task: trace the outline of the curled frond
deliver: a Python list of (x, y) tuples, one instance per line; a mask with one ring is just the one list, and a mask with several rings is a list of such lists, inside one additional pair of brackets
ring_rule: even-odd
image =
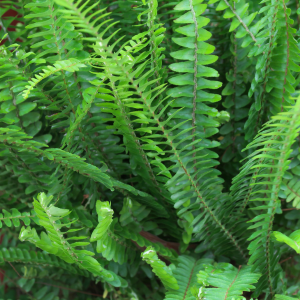
[(147, 249), (142, 253), (142, 257), (144, 261), (145, 261), (152, 267), (153, 271), (159, 278), (162, 282), (166, 288), (178, 290), (179, 288), (176, 278), (173, 276), (171, 268), (166, 266), (166, 264), (159, 259), (155, 251), (152, 247), (147, 247)]

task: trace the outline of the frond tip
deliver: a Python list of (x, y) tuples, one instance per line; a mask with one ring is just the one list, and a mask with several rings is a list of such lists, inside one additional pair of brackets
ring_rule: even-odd
[(275, 237), (278, 242), (282, 242), (286, 244), (292, 248), (299, 254), (300, 254), (300, 230), (297, 230), (293, 232), (289, 237), (284, 234), (280, 232), (276, 231), (273, 232), (273, 236)]
[(46, 229), (47, 233), (42, 232), (39, 238), (39, 236), (34, 228), (26, 227), (28, 228), (22, 227), (19, 237), (21, 241), (28, 241), (34, 244), (41, 249), (57, 256), (70, 264), (76, 264), (79, 268), (84, 269), (90, 272), (95, 276), (99, 276), (100, 278), (113, 284), (112, 282), (119, 281), (117, 275), (103, 268), (97, 260), (91, 257), (95, 253), (85, 250), (79, 250), (75, 248), (89, 245), (89, 242), (85, 242), (79, 241), (83, 238), (88, 238), (86, 237), (76, 237), (71, 239), (79, 240), (73, 243), (69, 243), (68, 239), (63, 235), (79, 230), (77, 229), (70, 229), (64, 232), (60, 228), (66, 227), (73, 223), (72, 221), (68, 223), (64, 223), (64, 218), (71, 213), (68, 209), (62, 209), (54, 206), (51, 202), (53, 198), (52, 196), (48, 196), (44, 193), (40, 193), (33, 203), (34, 209), (38, 216), (40, 225)]
[(166, 288), (178, 290), (179, 288), (177, 281), (173, 275), (170, 267), (166, 266), (166, 264), (159, 259), (157, 255), (155, 250), (150, 246), (151, 247), (147, 247), (145, 251), (141, 255), (143, 260), (147, 262), (152, 268), (154, 273), (158, 276)]
[(99, 240), (105, 234), (109, 227), (112, 221), (113, 211), (110, 207), (110, 203), (108, 202), (101, 202), (99, 199), (96, 204), (96, 209), (98, 216), (98, 220), (99, 224), (98, 225), (93, 232), (91, 237), (90, 240), (92, 242)]
[(86, 65), (82, 63), (83, 62), (73, 58), (68, 59), (70, 60), (58, 61), (53, 65), (55, 66), (48, 66), (44, 69), (43, 69), (41, 73), (35, 75), (35, 78), (31, 78), (31, 80), (27, 83), (30, 85), (26, 85), (24, 90), (23, 91), (22, 95), (24, 99), (27, 99), (29, 95), (35, 86), (44, 79), (54, 74), (59, 72), (64, 71), (74, 72), (79, 70), (79, 68), (86, 67)]

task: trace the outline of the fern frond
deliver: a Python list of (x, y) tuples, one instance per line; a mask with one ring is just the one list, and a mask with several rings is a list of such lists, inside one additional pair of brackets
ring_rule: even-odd
[[(1, 114), (0, 121), (7, 124), (18, 126), (32, 136), (35, 136), (41, 130), (42, 124), (39, 120), (42, 115), (37, 110), (37, 103), (26, 101), (19, 92), (25, 87), (27, 82), (31, 76), (31, 74), (28, 70), (28, 66), (34, 64), (38, 65), (42, 62), (35, 58), (32, 58), (33, 52), (24, 52), (26, 51), (16, 49), (12, 51), (4, 46), (2, 46), (3, 50), (0, 56), (2, 63), (0, 70), (0, 77), (3, 82), (0, 87), (2, 103), (0, 113)], [(19, 79), (17, 83), (13, 84), (12, 77), (16, 75)]]
[[(39, 219), (40, 224), (45, 228), (48, 234), (42, 233), (40, 239), (39, 237), (34, 229), (28, 228), (27, 229), (23, 227), (20, 233), (20, 239), (23, 241), (27, 240), (35, 244), (42, 249), (48, 252), (56, 255), (67, 262), (76, 264), (79, 268), (88, 270), (90, 272), (106, 281), (111, 282), (115, 281), (116, 276), (111, 272), (104, 269), (97, 260), (91, 257), (95, 254), (86, 250), (77, 250), (76, 247), (81, 246), (85, 246), (89, 244), (89, 242), (79, 242), (69, 243), (67, 239), (63, 235), (73, 231), (72, 229), (62, 233), (61, 228), (70, 224), (65, 224), (59, 221), (61, 219), (70, 213), (70, 210), (57, 208), (51, 204), (52, 197), (48, 197), (43, 193), (37, 196), (38, 201), (34, 199), (33, 205)], [(76, 237), (72, 239), (76, 239), (80, 240), (80, 238)]]
[[(230, 116), (230, 121), (226, 122), (220, 129), (220, 148), (223, 150), (220, 158), (223, 177), (227, 179), (235, 176), (240, 166), (239, 161), (247, 156), (240, 151), (246, 146), (243, 124), (247, 121), (251, 100), (247, 94), (247, 86), (251, 78), (247, 77), (246, 74), (252, 73), (252, 67), (254, 59), (247, 56), (253, 45), (252, 41), (247, 47), (242, 43), (248, 39), (247, 31), (238, 19), (240, 18), (248, 30), (251, 23), (257, 14), (256, 12), (249, 15), (251, 9), (246, 1), (242, 0), (237, 3), (229, 1), (229, 8), (225, 9), (224, 19), (217, 28), (220, 30), (220, 33), (216, 33), (217, 39), (221, 39), (217, 54), (221, 55), (224, 60), (224, 64), (230, 65), (230, 69), (226, 74), (226, 79), (227, 83), (222, 91), (222, 95), (224, 96), (222, 104), (226, 109)], [(242, 29), (245, 35), (242, 39), (239, 34)], [(232, 17), (232, 11), (236, 12), (239, 17)], [(225, 185), (231, 185), (228, 180)], [(245, 78), (241, 83), (240, 78)], [(227, 29), (230, 25), (229, 34)], [(219, 8), (220, 3), (216, 8)]]
[[(280, 207), (280, 202), (278, 197), (283, 176), (290, 162), (288, 159), (291, 152), (291, 148), (298, 134), (298, 129), (300, 122), (300, 101), (298, 100), (295, 106), (290, 108), (288, 112), (281, 113), (274, 117), (259, 134), (253, 142), (248, 145), (246, 149), (255, 149), (253, 153), (249, 156), (249, 160), (244, 166), (240, 174), (234, 180), (233, 194), (240, 194), (240, 187), (244, 187), (242, 192), (250, 190), (250, 201), (261, 203), (253, 209), (264, 211), (262, 213), (251, 220), (254, 224), (248, 228), (256, 231), (248, 238), (251, 242), (248, 248), (251, 256), (249, 261), (249, 265), (253, 265), (252, 270), (258, 269), (263, 274), (267, 271), (267, 276), (262, 276), (260, 287), (257, 291), (257, 295), (267, 283), (272, 295), (276, 286), (273, 275), (275, 263), (280, 258), (276, 256), (272, 249), (271, 235), (274, 219), (276, 212)], [(252, 178), (251, 185), (245, 186), (244, 183), (248, 178)], [(280, 130), (275, 129), (280, 128)]]
[(282, 233), (277, 231), (273, 231), (273, 234), (277, 241), (282, 242), (286, 244), (292, 248), (299, 254), (300, 254), (300, 230), (295, 230), (297, 231), (292, 232), (289, 237)]
[(69, 273), (86, 277), (90, 277), (90, 273), (83, 269), (78, 268), (66, 263), (62, 260), (57, 257), (57, 256), (40, 252), (28, 251), (25, 249), (16, 248), (10, 247), (12, 248), (1, 248), (0, 253), (0, 263), (6, 262), (27, 264), (41, 266), (49, 266), (59, 268), (61, 268)]
[[(165, 300), (171, 300), (175, 299), (182, 300), (191, 300), (198, 299), (193, 295), (193, 291), (198, 288), (196, 288), (197, 280), (197, 275), (200, 271), (204, 269), (206, 265), (212, 262), (212, 260), (207, 258), (202, 258), (204, 259), (197, 260), (189, 256), (178, 256), (178, 263), (173, 273), (174, 276), (178, 283), (179, 287), (178, 291), (171, 290), (167, 290)], [(198, 293), (196, 293), (198, 298)]]
[[(134, 168), (145, 180), (145, 184), (150, 185), (155, 189), (157, 195), (162, 192), (161, 188), (159, 184), (155, 178), (152, 168), (149, 162), (142, 145), (141, 145), (135, 132), (134, 132), (132, 123), (130, 119), (130, 114), (126, 112), (126, 105), (122, 104), (123, 97), (128, 98), (128, 93), (121, 93), (115, 85), (115, 79), (109, 73), (111, 69), (106, 70), (106, 75), (110, 80), (110, 86), (113, 93), (113, 97), (109, 94), (107, 94), (106, 99), (115, 99), (115, 103), (110, 105), (106, 103), (96, 105), (102, 107), (107, 107), (104, 111), (111, 113), (116, 119), (113, 128), (120, 130), (122, 134), (125, 138), (125, 144), (130, 153), (131, 163)], [(108, 90), (102, 89), (103, 92), (111, 92)], [(129, 102), (127, 106), (130, 106)], [(128, 67), (131, 68), (130, 64)]]
[(300, 181), (298, 176), (296, 174), (289, 179), (284, 179), (282, 184), (281, 187), (281, 198), (286, 199), (286, 202), (292, 202), (292, 206), (298, 209), (300, 208)]
[(293, 297), (283, 295), (275, 295), (275, 300), (293, 300), (298, 299)]
[[(250, 110), (249, 118), (245, 124), (246, 133), (246, 139), (251, 139), (256, 133), (266, 118), (265, 114), (274, 115), (283, 110), (285, 106), (290, 105), (295, 102), (289, 97), (294, 91), (293, 85), (296, 80), (290, 71), (299, 70), (295, 63), (298, 59), (300, 53), (296, 45), (294, 37), (294, 31), (291, 27), (292, 20), (289, 17), (289, 11), (284, 1), (268, 1), (265, 7), (260, 11), (266, 15), (261, 20), (258, 36), (258, 42), (259, 46), (256, 50), (252, 49), (249, 55), (253, 55), (258, 56), (256, 67), (256, 72), (249, 91), (249, 96), (254, 95), (255, 101)], [(267, 20), (274, 25), (266, 27), (268, 23)], [(255, 90), (259, 90), (257, 94), (253, 94)], [(254, 132), (250, 128), (255, 128)]]
[[(202, 134), (194, 127), (199, 124), (201, 118), (202, 124), (207, 123), (207, 127), (212, 131), (217, 132), (212, 128), (218, 126), (218, 122), (210, 121), (205, 115), (217, 116), (217, 111), (205, 105), (200, 103), (204, 101), (211, 102), (217, 102), (222, 98), (217, 95), (209, 94), (201, 90), (204, 89), (217, 89), (221, 86), (221, 82), (207, 80), (202, 77), (217, 77), (218, 73), (212, 69), (204, 66), (215, 62), (218, 56), (210, 55), (214, 50), (214, 47), (204, 42), (209, 39), (211, 35), (202, 27), (208, 24), (209, 19), (200, 16), (205, 10), (208, 5), (198, 3), (194, 5), (191, 1), (182, 1), (174, 8), (178, 11), (188, 11), (174, 22), (182, 24), (190, 24), (176, 30), (188, 37), (180, 38), (173, 38), (174, 42), (179, 45), (184, 47), (184, 49), (170, 54), (174, 57), (186, 61), (170, 65), (171, 70), (178, 72), (186, 73), (185, 74), (172, 77), (169, 81), (172, 84), (182, 86), (168, 91), (168, 94), (177, 99), (172, 104), (173, 107), (185, 107), (179, 114), (182, 120), (192, 118), (193, 136), (195, 133), (199, 137), (209, 137)], [(188, 28), (193, 31), (185, 31)], [(200, 141), (199, 147), (203, 146)], [(185, 96), (184, 99), (179, 97)], [(196, 141), (194, 136), (193, 141)]]
[[(147, 4), (148, 6), (150, 8), (143, 12), (143, 14), (147, 14), (147, 25), (149, 29), (150, 45), (149, 43), (151, 54), (151, 69), (155, 70), (153, 76), (156, 80), (156, 85), (157, 87), (163, 84), (167, 76), (166, 72), (166, 68), (164, 67), (162, 63), (165, 57), (165, 56), (160, 54), (166, 49), (161, 47), (160, 46), (161, 42), (164, 37), (163, 33), (165, 32), (165, 28), (161, 27), (161, 24), (155, 24), (158, 17), (158, 0), (150, 0), (144, 4)], [(137, 17), (140, 18), (141, 14)]]
[(23, 221), (26, 226), (30, 225), (31, 221), (32, 218), (36, 218), (35, 214), (31, 214), (31, 216), (29, 212), (22, 212), (22, 213), (15, 208), (12, 208), (10, 212), (4, 209), (3, 209), (1, 214), (0, 212), (0, 228), (2, 228), (2, 221), (6, 226), (10, 227), (12, 226), (19, 227), (21, 223), (19, 222), (22, 221)]
[(223, 262), (223, 264), (207, 266), (205, 270), (199, 272), (198, 277), (198, 283), (202, 285), (202, 286), (199, 290), (200, 299), (223, 300), (230, 299), (243, 299), (242, 294), (256, 288), (252, 285), (256, 283), (262, 274), (252, 273), (250, 266), (239, 267), (238, 269), (231, 265)]
[(153, 245), (155, 250), (159, 252), (161, 255), (171, 258), (175, 255), (170, 251), (159, 244), (154, 244), (150, 242), (137, 233), (133, 232), (127, 227), (123, 228), (117, 223), (117, 219), (112, 220), (113, 211), (110, 207), (110, 203), (106, 202), (97, 201), (96, 206), (98, 217), (98, 225), (93, 232), (90, 241), (97, 241), (97, 252), (102, 254), (108, 261), (113, 260), (121, 264), (129, 260), (132, 263), (137, 259), (137, 249), (134, 248), (131, 240), (137, 243), (141, 247)]
[[(171, 146), (177, 150), (176, 158), (182, 157), (180, 164), (184, 171), (179, 172), (167, 183), (170, 190), (174, 193), (173, 200), (179, 200), (175, 207), (179, 207), (191, 197), (190, 193), (196, 192), (199, 203), (204, 200), (203, 204), (205, 208), (201, 208), (202, 213), (208, 209), (213, 220), (220, 226), (220, 219), (213, 212), (213, 203), (207, 204), (211, 201), (202, 196), (207, 194), (208, 198), (221, 197), (221, 187), (222, 179), (218, 178), (219, 172), (214, 167), (219, 163), (214, 159), (219, 156), (209, 149), (218, 146), (217, 142), (210, 142), (209, 137), (217, 133), (220, 125), (216, 118), (221, 114), (214, 108), (209, 107), (206, 103), (215, 103), (222, 99), (219, 95), (207, 93), (205, 89), (219, 89), (222, 83), (205, 78), (218, 77), (218, 72), (206, 66), (215, 62), (219, 58), (212, 54), (215, 48), (206, 42), (212, 35), (204, 28), (210, 21), (207, 17), (200, 16), (208, 7), (200, 1), (182, 1), (174, 9), (185, 13), (173, 22), (180, 24), (189, 24), (175, 30), (187, 37), (172, 38), (176, 44), (184, 48), (171, 54), (174, 58), (186, 61), (170, 64), (171, 71), (183, 73), (169, 79), (170, 84), (179, 86), (168, 90), (168, 95), (176, 99), (169, 105), (180, 110), (173, 109), (169, 112), (173, 123), (170, 130), (177, 139), (172, 139)], [(198, 222), (205, 216), (201, 214), (194, 221), (192, 217), (186, 216), (186, 222), (190, 223), (189, 227), (200, 235), (203, 228)], [(213, 192), (210, 189), (210, 184), (220, 187)], [(191, 204), (191, 212), (196, 210), (195, 203)], [(188, 235), (192, 236), (189, 228), (190, 233), (186, 234), (185, 243), (189, 241)], [(187, 173), (187, 178), (182, 178), (183, 173)], [(188, 209), (181, 209), (183, 214)], [(186, 185), (190, 182), (190, 188)], [(176, 193), (180, 189), (182, 193)]]
[(66, 144), (68, 145), (67, 149), (70, 149), (70, 146), (72, 142), (74, 135), (77, 129), (80, 128), (80, 124), (87, 114), (91, 108), (92, 105), (100, 88), (90, 87), (84, 91), (83, 95), (82, 108), (78, 105), (77, 108), (76, 113), (74, 119), (76, 120), (70, 120), (70, 126), (68, 129), (67, 133), (62, 142), (62, 146), (63, 148)]
[[(35, 155), (39, 155), (44, 156), (48, 159), (53, 161), (75, 171), (79, 172), (86, 176), (90, 177), (97, 181), (103, 182), (104, 184), (108, 184), (108, 187), (112, 188), (112, 183), (109, 179), (109, 176), (105, 174), (102, 170), (92, 165), (85, 163), (83, 158), (82, 160), (79, 156), (64, 151), (60, 149), (54, 149), (42, 150), (38, 148), (47, 146), (44, 144), (32, 141), (26, 141), (18, 139), (30, 138), (29, 136), (16, 130), (12, 130), (5, 128), (0, 128), (0, 134), (1, 132), (0, 138), (2, 142), (7, 143), (14, 146), (18, 146), (25, 149), (31, 153), (35, 153)], [(103, 171), (107, 170), (104, 164)]]
[(155, 251), (152, 247), (147, 247), (147, 249), (142, 253), (142, 257), (144, 261), (145, 261), (151, 266), (153, 271), (159, 278), (162, 282), (166, 288), (178, 290), (179, 286), (175, 277), (173, 276), (172, 271), (169, 267), (165, 266), (167, 265), (159, 259)]
[(70, 23), (63, 20), (63, 15), (59, 13), (58, 9), (53, 0), (47, 0), (40, 3), (28, 3), (23, 7), (30, 9), (32, 13), (27, 14), (24, 18), (26, 19), (31, 19), (31, 23), (25, 27), (31, 30), (31, 34), (29, 36), (32, 42), (31, 47), (33, 50), (39, 48), (44, 50), (37, 53), (37, 58), (45, 58), (49, 63), (53, 63), (57, 60), (61, 60), (68, 59), (69, 54), (66, 54), (67, 50), (71, 50), (75, 43), (75, 39), (79, 34), (72, 32), (74, 28)]
[[(96, 2), (90, 6), (86, 7), (88, 3), (82, 4), (80, 0), (76, 2), (72, 0), (55, 0), (55, 3), (68, 9), (62, 9), (59, 11), (63, 14), (65, 18), (74, 24), (75, 27), (80, 28), (81, 31), (86, 33), (90, 35), (89, 37), (83, 37), (83, 39), (93, 43), (97, 42), (97, 40), (102, 40), (106, 32), (117, 22), (111, 23), (111, 18), (107, 20), (104, 18), (110, 15), (110, 13), (103, 13), (105, 9), (101, 9), (97, 11), (90, 15), (88, 14), (92, 9), (98, 5), (99, 1)], [(104, 30), (100, 31), (104, 25), (107, 25)], [(110, 39), (117, 33), (114, 32)], [(107, 23), (110, 23), (108, 26)]]
[(98, 225), (93, 232), (90, 241), (93, 242), (98, 240), (105, 234), (109, 227), (113, 219), (112, 216), (114, 211), (110, 208), (110, 204), (107, 202), (102, 202), (98, 200), (96, 204), (96, 208), (98, 216), (98, 220), (99, 224)]
[[(137, 264), (139, 260), (137, 259), (139, 254), (137, 248), (132, 244), (131, 240), (134, 240), (133, 237), (126, 239), (121, 235), (119, 231), (115, 228), (117, 224), (117, 219), (114, 219), (110, 227), (103, 233), (101, 237), (97, 236), (95, 240), (97, 240), (97, 247), (96, 249), (99, 254), (100, 252), (102, 256), (109, 261), (113, 260), (119, 264), (123, 264), (127, 262), (131, 264)], [(101, 227), (101, 223), (99, 223), (98, 228)]]
[(58, 61), (54, 64), (54, 68), (53, 66), (48, 66), (47, 69), (43, 69), (43, 72), (42, 72), (37, 75), (34, 76), (37, 78), (33, 78), (28, 82), (29, 84), (23, 92), (23, 95), (24, 99), (27, 99), (30, 93), (36, 85), (44, 79), (56, 73), (64, 70), (65, 71), (73, 72), (78, 71), (80, 67), (86, 67), (86, 65), (82, 63), (82, 62), (72, 58), (69, 59), (71, 60), (62, 61)]
[(253, 34), (253, 30), (255, 32), (250, 26), (257, 14), (257, 12), (250, 14), (248, 12), (249, 3), (245, 3), (244, 1), (240, 1), (236, 3), (232, 0), (210, 0), (208, 3), (209, 4), (219, 3), (218, 4), (215, 11), (225, 11), (223, 17), (227, 19), (232, 18), (231, 24), (229, 30), (231, 32), (237, 29), (237, 36), (240, 38), (247, 36), (244, 40), (243, 43), (248, 45), (252, 42), (257, 43), (257, 39), (255, 38), (255, 34)]
[[(132, 186), (114, 179), (105, 173), (108, 168), (104, 165), (100, 168), (85, 162), (85, 160), (74, 154), (69, 153), (60, 149), (53, 148), (45, 150), (39, 149), (42, 147), (48, 147), (45, 144), (28, 140), (30, 137), (24, 133), (17, 130), (5, 128), (0, 128), (0, 141), (9, 145), (19, 151), (23, 149), (37, 156), (41, 156), (56, 163), (81, 174), (105, 185), (110, 189), (116, 188), (121, 191), (126, 190), (133, 194), (133, 198), (144, 204), (157, 210), (160, 215), (166, 217), (168, 214), (162, 205), (157, 202), (152, 196), (136, 189)], [(27, 141), (23, 140), (27, 138)], [(134, 196), (140, 196), (137, 198)]]

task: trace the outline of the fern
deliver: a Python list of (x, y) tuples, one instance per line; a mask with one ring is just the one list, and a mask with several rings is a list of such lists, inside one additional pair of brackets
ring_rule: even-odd
[(295, 176), (290, 179), (291, 180), (288, 179), (284, 180), (284, 181), (281, 188), (283, 193), (281, 196), (282, 198), (286, 199), (287, 202), (292, 202), (293, 207), (298, 208), (299, 208), (299, 199), (300, 201), (299, 194), (299, 183), (298, 176)]
[(89, 278), (89, 273), (86, 271), (72, 266), (68, 264), (56, 257), (56, 256), (39, 252), (37, 254), (34, 252), (30, 252), (25, 249), (6, 248), (2, 248), (0, 254), (0, 263), (5, 262), (11, 262), (24, 264), (37, 265), (42, 265), (54, 267), (61, 268), (65, 270), (71, 274), (78, 274)]
[(197, 282), (197, 275), (199, 271), (205, 268), (205, 264), (208, 264), (212, 261), (209, 259), (205, 259), (195, 260), (194, 258), (187, 256), (180, 256), (178, 259), (178, 264), (176, 268), (173, 273), (176, 280), (177, 280), (179, 287), (178, 291), (171, 291), (171, 290), (166, 293), (166, 300), (177, 299), (193, 300), (199, 298), (198, 293), (196, 293), (196, 298), (193, 294), (196, 288), (195, 286)]
[[(273, 293), (272, 275), (275, 265), (270, 262), (275, 260), (274, 254), (272, 249), (271, 234), (275, 214), (280, 205), (278, 198), (281, 183), (284, 173), (287, 169), (290, 162), (288, 158), (291, 151), (291, 147), (298, 133), (298, 127), (299, 101), (297, 104), (286, 113), (282, 113), (275, 117), (265, 127), (259, 134), (253, 142), (249, 144), (248, 148), (259, 148), (250, 155), (251, 159), (245, 166), (241, 173), (243, 177), (239, 176), (235, 177), (235, 188), (243, 184), (244, 178), (251, 177), (258, 180), (252, 182), (253, 187), (248, 187), (251, 189), (250, 193), (251, 201), (263, 201), (262, 205), (255, 207), (256, 210), (263, 210), (264, 212), (252, 219), (255, 224), (248, 228), (257, 230), (248, 238), (251, 242), (249, 246), (251, 257), (248, 263), (253, 264), (253, 271), (257, 268), (261, 271), (266, 268), (270, 292)], [(283, 129), (279, 132), (273, 130), (279, 126)]]
[(237, 269), (231, 265), (226, 263), (215, 266), (207, 266), (204, 271), (201, 270), (198, 275), (198, 281), (202, 286), (199, 290), (200, 299), (205, 297), (209, 299), (243, 299), (242, 295), (244, 291), (249, 291), (254, 288), (253, 284), (257, 282), (260, 276), (260, 274), (250, 272), (250, 267), (241, 267), (241, 266)]
[(278, 300), (290, 300), (295, 299), (297, 298), (282, 295), (275, 295), (275, 299)]
[(161, 261), (160, 261), (155, 251), (150, 247), (148, 247), (142, 254), (142, 258), (149, 264), (150, 264), (152, 268), (154, 273), (158, 276), (164, 285), (166, 287), (170, 289), (175, 289), (175, 290), (179, 289), (179, 287), (177, 283), (177, 281), (174, 276), (173, 278), (172, 271)]
[[(96, 206), (98, 217), (98, 225), (93, 232), (90, 239), (91, 242), (97, 241), (97, 252), (102, 254), (108, 261), (113, 260), (121, 264), (128, 260), (132, 262), (136, 261), (136, 255), (137, 257), (136, 249), (133, 245), (129, 240), (135, 241), (137, 245), (141, 247), (148, 246), (149, 242), (140, 235), (130, 231), (130, 228), (124, 229), (118, 226), (117, 219), (112, 219), (113, 212), (108, 202), (103, 202), (97, 201)], [(149, 244), (162, 255), (168, 257), (169, 259), (174, 257), (173, 253), (161, 245), (157, 244)], [(120, 223), (124, 226), (124, 224)]]
[(87, 298), (175, 300), (228, 299), (296, 299), (300, 297), (299, 284), (300, 245), (299, 236), (299, 191), (300, 161), (299, 138), (300, 119), (299, 110), (299, 3), (295, 0), (180, 0), (105, 1), (91, 0), (6, 0), (1, 2), (0, 15), (0, 258), (0, 299), (67, 299), (82, 300)]
[(105, 233), (109, 227), (112, 221), (112, 217), (113, 211), (110, 207), (109, 203), (105, 202), (102, 205), (100, 201), (97, 201), (96, 207), (98, 215), (98, 220), (99, 224), (95, 229), (91, 237), (91, 241), (95, 241), (101, 238)]
[(52, 75), (58, 72), (67, 70), (73, 72), (79, 70), (79, 67), (85, 67), (85, 65), (73, 59), (72, 59), (68, 61), (61, 61), (54, 63), (54, 67), (50, 66), (42, 72), (37, 75), (34, 76), (37, 78), (32, 78), (29, 82), (30, 85), (26, 86), (26, 88), (23, 92), (23, 95), (24, 99), (27, 99), (29, 95), (32, 90), (39, 82)]
[(48, 234), (42, 234), (40, 239), (39, 237), (34, 229), (22, 227), (20, 234), (20, 238), (22, 241), (27, 240), (34, 243), (39, 247), (46, 251), (51, 249), (51, 253), (56, 255), (67, 262), (76, 264), (79, 268), (86, 269), (94, 275), (100, 277), (100, 278), (109, 282), (116, 281), (119, 283), (114, 274), (102, 268), (100, 264), (91, 256), (95, 254), (86, 250), (79, 250), (75, 247), (87, 246), (90, 242), (80, 242), (80, 240), (88, 238), (84, 236), (67, 238), (76, 241), (69, 244), (68, 239), (64, 238), (64, 234), (79, 230), (77, 229), (70, 229), (65, 232), (61, 231), (61, 228), (70, 225), (58, 221), (70, 213), (68, 209), (61, 209), (50, 204), (53, 197), (48, 197), (44, 194), (39, 194), (38, 201), (34, 199), (34, 208), (37, 214), (40, 223), (46, 230)]
[(34, 216), (36, 215), (30, 215), (30, 213), (26, 212), (20, 213), (16, 208), (12, 208), (10, 212), (3, 209), (1, 214), (0, 215), (0, 225), (2, 228), (3, 224), (3, 222), (6, 226), (11, 227), (12, 225), (15, 227), (19, 227), (21, 223), (19, 222), (22, 221), (23, 221), (26, 226), (30, 225), (31, 219), (36, 217)]
[(300, 234), (299, 236), (300, 231), (298, 230), (296, 231), (295, 231), (288, 237), (280, 232), (274, 231), (273, 234), (277, 241), (286, 243), (288, 245), (291, 247), (298, 253), (300, 252), (300, 243), (299, 245), (300, 239)]

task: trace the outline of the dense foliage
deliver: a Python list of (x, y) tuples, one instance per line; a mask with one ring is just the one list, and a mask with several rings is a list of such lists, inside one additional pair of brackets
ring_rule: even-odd
[[(300, 140), (298, 135), (300, 123), (299, 72), (300, 53), (299, 46), (300, 9), (298, 0), (102, 0), (5, 0), (0, 2), (0, 165), (0, 298), (9, 299), (63, 300), (102, 299), (204, 300), (273, 299), (281, 300), (300, 299)], [(16, 12), (14, 17), (8, 16), (8, 10)]]

